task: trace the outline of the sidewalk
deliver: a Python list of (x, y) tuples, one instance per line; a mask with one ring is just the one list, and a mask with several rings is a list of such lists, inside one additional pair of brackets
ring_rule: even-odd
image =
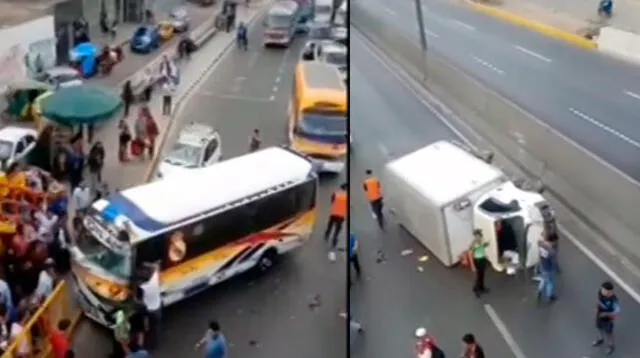
[[(145, 182), (152, 175), (159, 159), (158, 156), (152, 160), (124, 163), (119, 162), (117, 156), (117, 141), (118, 133), (116, 120), (97, 133), (96, 140), (102, 141), (107, 151), (105, 160), (104, 179), (112, 190), (123, 189)], [(235, 33), (218, 32), (197, 52), (193, 56), (190, 62), (185, 63), (181, 68), (181, 84), (174, 98), (174, 108), (175, 118), (180, 118), (180, 104), (198, 84), (208, 76), (224, 53), (234, 45)], [(74, 349), (77, 357), (93, 357), (96, 351), (105, 351), (108, 340), (103, 336), (105, 331), (82, 319), (74, 335)], [(162, 144), (165, 139), (171, 139), (173, 131), (180, 128), (181, 124), (174, 122), (174, 117), (161, 117), (161, 98), (157, 94), (152, 100), (149, 107), (156, 118), (161, 134), (157, 144), (156, 153), (162, 153)], [(258, 3), (253, 5), (248, 9), (239, 9), (238, 20), (247, 23), (255, 22), (269, 0), (262, 0)], [(130, 118), (127, 118), (128, 124), (132, 125), (137, 108), (133, 107)]]
[[(163, 45), (161, 49), (145, 55), (131, 53), (128, 44), (133, 33), (140, 25), (138, 24), (123, 24), (118, 27), (117, 35), (114, 41), (108, 36), (98, 34), (94, 41), (101, 45), (111, 44), (118, 45), (123, 45), (124, 53), (125, 57), (124, 61), (116, 65), (109, 76), (92, 78), (87, 81), (88, 83), (108, 88), (118, 87), (118, 93), (123, 82), (140, 70), (152, 63), (157, 58), (167, 49), (176, 47), (178, 37), (175, 37)], [(186, 4), (185, 7), (191, 19), (191, 26), (192, 32), (214, 16), (221, 8), (220, 4), (206, 9), (193, 4)], [(167, 14), (158, 14), (158, 20), (162, 20), (167, 17)]]
[(477, 2), (495, 6), (518, 15), (578, 34), (583, 35), (605, 26), (610, 26), (636, 33), (640, 33), (640, 0), (614, 0), (614, 17), (605, 23), (599, 23), (597, 12), (598, 1), (576, 0), (557, 1), (551, 0), (477, 0)]

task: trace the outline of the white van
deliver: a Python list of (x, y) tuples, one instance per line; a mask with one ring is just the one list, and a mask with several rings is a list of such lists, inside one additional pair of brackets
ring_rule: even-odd
[(540, 193), (519, 188), (498, 168), (482, 160), (455, 144), (445, 141), (440, 141), (418, 150), (387, 164), (383, 178), (386, 192), (385, 198), (399, 223), (428, 249), (446, 266), (454, 266), (468, 251), (473, 239), (473, 231), (479, 229), (488, 243), (487, 252), (488, 259), (496, 271), (512, 274), (521, 269), (534, 267), (539, 261), (538, 243), (544, 236), (548, 221), (555, 221), (552, 209)]

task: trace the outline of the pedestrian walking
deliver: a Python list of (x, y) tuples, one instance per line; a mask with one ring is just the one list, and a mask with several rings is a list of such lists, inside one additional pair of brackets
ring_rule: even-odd
[(355, 234), (351, 233), (349, 237), (349, 261), (350, 265), (354, 270), (358, 278), (362, 277), (361, 276), (361, 269), (359, 261), (358, 252), (359, 245), (358, 240)]
[(544, 299), (548, 302), (552, 302), (556, 300), (556, 288), (557, 266), (556, 262), (557, 258), (554, 244), (546, 240), (543, 239), (538, 241), (539, 259), (539, 282), (537, 290), (537, 297), (538, 301)]
[(469, 250), (471, 257), (470, 261), (472, 270), (475, 274), (475, 279), (473, 287), (473, 291), (476, 297), (480, 297), (480, 295), (489, 291), (486, 287), (485, 280), (486, 269), (489, 263), (486, 254), (486, 249), (489, 244), (488, 242), (483, 241), (482, 231), (478, 229), (473, 231), (474, 238), (470, 247)]
[(128, 162), (128, 154), (127, 154), (132, 137), (129, 127), (125, 120), (121, 120), (118, 125), (119, 129), (119, 138), (118, 157), (120, 162)]
[(74, 207), (74, 210), (79, 213), (85, 213), (89, 208), (93, 202), (92, 191), (88, 184), (83, 181), (73, 190), (72, 195)]
[(172, 107), (172, 98), (176, 90), (176, 86), (172, 80), (164, 80), (163, 87), (162, 85), (163, 91), (162, 110), (163, 116), (167, 116), (171, 115)]
[(371, 169), (366, 169), (366, 178), (363, 184), (364, 190), (371, 207), (372, 213), (374, 217), (377, 221), (380, 229), (384, 229), (383, 202), (382, 186), (378, 178), (374, 176)]
[(71, 343), (66, 335), (67, 331), (71, 327), (71, 322), (67, 319), (61, 319), (58, 323), (56, 328), (50, 327), (46, 327), (48, 332), (47, 333), (48, 338), (51, 349), (51, 352), (54, 358), (67, 358), (70, 351), (72, 351), (72, 347)]
[(485, 358), (484, 350), (478, 343), (474, 335), (470, 333), (466, 333), (462, 338), (463, 347), (463, 351), (460, 358)]
[(66, 151), (61, 148), (60, 147), (54, 157), (51, 173), (54, 179), (59, 182), (65, 182), (69, 179), (69, 174), (68, 155)]
[(147, 143), (149, 158), (152, 159), (155, 153), (155, 146), (156, 140), (159, 134), (159, 129), (157, 123), (149, 111), (146, 117), (146, 131), (147, 139), (148, 143)]
[(90, 185), (92, 190), (96, 191), (99, 185), (102, 181), (102, 171), (104, 167), (105, 155), (106, 155), (104, 147), (101, 141), (97, 141), (90, 149), (88, 154), (87, 163), (89, 171), (90, 177)]
[(124, 118), (128, 117), (130, 112), (130, 108), (134, 101), (135, 97), (133, 90), (131, 81), (127, 80), (123, 86), (121, 94), (121, 98), (123, 102), (124, 108)]
[(131, 341), (137, 343), (141, 347), (145, 347), (146, 342), (145, 338), (148, 334), (148, 329), (150, 322), (149, 314), (144, 303), (144, 291), (138, 286), (135, 290), (134, 298), (133, 313), (130, 317), (129, 320), (131, 328)]
[(80, 146), (74, 146), (71, 148), (71, 152), (69, 156), (69, 180), (70, 186), (72, 190), (76, 188), (83, 181), (83, 177), (85, 164), (85, 157), (82, 151)]
[(140, 108), (138, 115), (134, 123), (134, 138), (131, 146), (131, 150), (132, 156), (144, 158), (143, 154), (147, 141), (148, 137), (147, 130), (147, 121), (151, 114), (149, 108), (145, 105)]
[(228, 345), (226, 339), (222, 333), (219, 323), (216, 321), (209, 321), (208, 328), (204, 336), (195, 346), (196, 350), (200, 349), (204, 347), (205, 358), (228, 358)]
[(144, 86), (143, 94), (143, 98), (146, 103), (149, 103), (151, 99), (154, 86), (156, 82), (155, 77), (151, 69), (150, 68), (146, 68), (144, 72), (142, 82)]
[(260, 133), (259, 129), (254, 129), (252, 135), (249, 139), (249, 152), (253, 152), (258, 150), (260, 147), (262, 142), (260, 137)]
[(337, 246), (339, 235), (345, 220), (348, 214), (348, 183), (343, 183), (338, 190), (333, 193), (331, 197), (331, 210), (327, 226), (324, 235), (325, 241), (330, 239), (329, 238), (333, 231), (331, 242), (331, 246), (334, 250)]
[(162, 309), (161, 290), (159, 274), (160, 269), (159, 264), (153, 263), (145, 263), (144, 265), (147, 270), (149, 270), (149, 278), (143, 283), (140, 286), (143, 292), (143, 302), (148, 313), (149, 324), (148, 335), (146, 338), (146, 346), (150, 349), (156, 348), (160, 340), (162, 317)]
[(599, 336), (592, 344), (595, 348), (606, 344), (606, 354), (610, 355), (615, 351), (614, 330), (614, 324), (618, 317), (620, 312), (620, 305), (617, 297), (614, 291), (614, 284), (606, 280), (601, 286), (598, 292), (598, 299), (596, 315), (596, 326)]

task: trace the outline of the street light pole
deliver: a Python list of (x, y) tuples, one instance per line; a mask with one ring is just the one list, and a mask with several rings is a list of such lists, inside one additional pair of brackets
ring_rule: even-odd
[(414, 0), (416, 11), (417, 21), (421, 48), (422, 62), (423, 79), (427, 78), (426, 56), (427, 52), (427, 43), (426, 34), (422, 9), (422, 5), (421, 0)]

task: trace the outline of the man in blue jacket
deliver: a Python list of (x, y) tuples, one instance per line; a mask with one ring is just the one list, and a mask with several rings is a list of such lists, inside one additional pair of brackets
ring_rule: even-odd
[(349, 262), (352, 267), (356, 273), (357, 277), (361, 277), (361, 267), (359, 262), (358, 253), (359, 244), (358, 246), (358, 240), (355, 234), (351, 233), (349, 237)]

